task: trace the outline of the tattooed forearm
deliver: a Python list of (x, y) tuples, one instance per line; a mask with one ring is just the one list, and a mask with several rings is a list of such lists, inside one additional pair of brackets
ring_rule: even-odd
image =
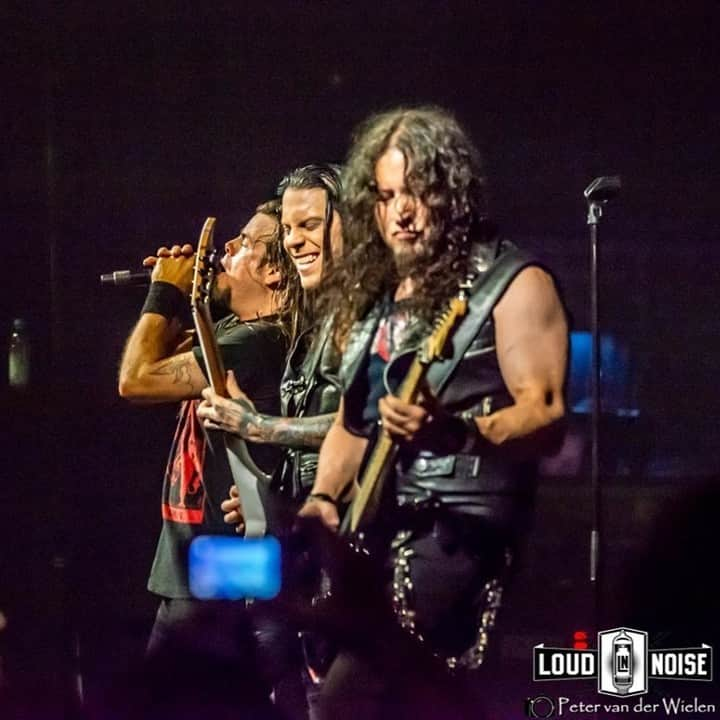
[(258, 442), (264, 442), (296, 448), (319, 448), (334, 420), (335, 414), (326, 414), (318, 416), (303, 418), (273, 417), (259, 414), (258, 435)]
[(121, 362), (118, 383), (119, 395), (133, 402), (148, 403), (178, 401), (198, 397), (207, 383), (201, 368), (191, 350), (181, 350), (182, 328), (177, 320), (168, 322), (164, 317), (150, 313), (144, 313), (128, 339)]
[(319, 448), (334, 419), (334, 413), (305, 418), (276, 417), (258, 413), (252, 404), (242, 397), (231, 402), (223, 402), (216, 407), (219, 425), (228, 431), (235, 433), (251, 442), (280, 445), (295, 448)]
[(187, 356), (180, 356), (176, 358), (170, 358), (166, 361), (160, 363), (148, 374), (152, 376), (170, 376), (170, 380), (173, 384), (186, 386), (188, 391), (199, 393), (203, 386), (196, 386), (193, 380), (194, 376), (192, 372), (193, 366)]

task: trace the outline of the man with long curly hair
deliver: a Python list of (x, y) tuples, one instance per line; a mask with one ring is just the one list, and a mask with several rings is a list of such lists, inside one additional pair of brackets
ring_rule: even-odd
[[(340, 202), (340, 179), (338, 166), (318, 163), (297, 168), (283, 178), (278, 187), (284, 262), (293, 264), (288, 294), (293, 298), (292, 308), (287, 309), (292, 318), (292, 342), (280, 390), (281, 415), (261, 414), (231, 377), (228, 387), (233, 399), (219, 397), (210, 387), (203, 392), (204, 401), (197, 412), (207, 427), (239, 435), (255, 446), (283, 448), (285, 458), (275, 477), (274, 488), (278, 493), (296, 500), (304, 500), (314, 479), (319, 447), (333, 422), (340, 394), (337, 370), (339, 359), (329, 340), (329, 326), (316, 311), (315, 305), (320, 288), (343, 248), (342, 222), (337, 207)], [(242, 523), (239, 500), (233, 489), (231, 498), (223, 504), (229, 524)]]
[[(373, 525), (390, 531), (387, 552), (390, 595), (400, 625), (418, 637), (457, 674), (474, 678), (474, 670), (487, 661), (489, 631), (494, 624), (516, 541), (527, 519), (532, 501), (535, 459), (555, 439), (565, 412), (563, 394), (568, 343), (566, 315), (551, 275), (539, 263), (499, 238), (487, 215), (486, 186), (476, 149), (452, 115), (438, 108), (402, 108), (371, 117), (357, 133), (346, 164), (344, 230), (349, 251), (324, 296), (325, 307), (336, 310), (334, 340), (343, 351), (341, 374), (345, 391), (338, 415), (323, 444), (311, 502), (303, 506), (302, 515), (319, 517), (328, 527), (338, 527), (337, 501), (355, 482), (373, 428), (380, 424), (398, 445), (393, 502), (383, 504)], [(405, 403), (393, 394), (394, 361), (428, 335), (433, 321), (468, 278), (472, 284), (473, 299), (481, 293), (495, 293), (496, 301), (471, 338), (439, 391), (428, 385), (416, 403)], [(402, 706), (402, 683), (383, 655), (364, 645), (344, 648), (331, 667), (323, 693), (326, 717), (381, 717), (390, 706), (395, 717)], [(492, 270), (510, 252), (518, 258), (504, 274)], [(460, 717), (469, 710), (461, 701)]]
[[(314, 479), (320, 445), (332, 423), (340, 400), (340, 388), (337, 372), (339, 360), (329, 336), (330, 325), (316, 311), (316, 299), (321, 286), (343, 250), (342, 222), (338, 209), (341, 199), (339, 168), (330, 164), (318, 163), (300, 167), (287, 174), (280, 183), (277, 192), (279, 201), (284, 263), (291, 263), (289, 295), (295, 301), (287, 309), (292, 318), (292, 342), (280, 389), (280, 414), (264, 414), (231, 378), (227, 386), (232, 399), (220, 397), (209, 388), (203, 391), (204, 400), (197, 413), (207, 427), (239, 435), (253, 447), (273, 447), (283, 450), (283, 459), (273, 476), (272, 491), (294, 508), (308, 496)], [(295, 698), (297, 706), (293, 708), (287, 682), (300, 662), (301, 650), (294, 625), (270, 607), (263, 619), (264, 608), (259, 602), (253, 610), (263, 621), (256, 635), (259, 641), (261, 662), (275, 678), (283, 678), (285, 687), (276, 690), (275, 699), (289, 719), (302, 716), (302, 698)], [(244, 521), (240, 499), (234, 486), (229, 497), (222, 505), (227, 523), (236, 525), (242, 533)], [(316, 692), (310, 684), (307, 699), (311, 706)], [(276, 504), (281, 508), (285, 503), (279, 498)]]

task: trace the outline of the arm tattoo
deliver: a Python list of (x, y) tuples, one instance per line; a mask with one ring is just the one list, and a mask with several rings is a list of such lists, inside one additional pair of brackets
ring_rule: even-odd
[(257, 441), (281, 445), (294, 448), (310, 448), (319, 449), (335, 418), (335, 414), (331, 413), (312, 417), (303, 418), (275, 417), (264, 415), (259, 415), (259, 423), (260, 439)]
[(328, 414), (304, 418), (280, 417), (265, 415), (257, 412), (253, 405), (241, 397), (233, 401), (231, 409), (225, 406), (218, 410), (222, 421), (233, 428), (234, 432), (250, 442), (279, 445), (294, 448), (319, 448), (334, 420), (336, 414)]
[[(192, 381), (191, 371), (191, 364), (187, 359), (171, 358), (162, 363), (148, 374), (160, 376), (167, 375), (172, 376), (171, 381), (174, 384), (183, 384), (192, 390), (196, 390)], [(196, 388), (198, 392), (202, 388)]]

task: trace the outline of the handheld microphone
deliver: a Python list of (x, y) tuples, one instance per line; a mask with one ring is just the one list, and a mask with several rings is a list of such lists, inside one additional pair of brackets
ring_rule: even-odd
[(104, 286), (113, 286), (117, 287), (124, 286), (148, 286), (151, 281), (152, 268), (143, 268), (138, 271), (124, 270), (120, 270), (100, 275), (100, 283)]

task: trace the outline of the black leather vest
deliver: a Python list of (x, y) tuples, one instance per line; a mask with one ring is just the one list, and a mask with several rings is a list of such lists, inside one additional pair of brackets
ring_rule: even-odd
[[(456, 512), (467, 513), (484, 518), (497, 529), (511, 532), (520, 524), (533, 496), (535, 472), (535, 463), (516, 463), (498, 455), (457, 455), (432, 452), (417, 446), (405, 446), (400, 453), (396, 468), (396, 489), (398, 505), (422, 507), (440, 505)], [(453, 373), (438, 396), (443, 408), (454, 415), (470, 410), (473, 415), (487, 415), (513, 403), (501, 375), (495, 351), (494, 325), (491, 315), (483, 324)], [(367, 368), (370, 347), (379, 323), (388, 306), (387, 300), (377, 304), (353, 329), (342, 361), (340, 373), (344, 391), (345, 427), (355, 435), (369, 436), (374, 429), (362, 421), (364, 401), (368, 394)], [(428, 334), (428, 327), (417, 326), (409, 332), (406, 340), (394, 353), (385, 369), (385, 382), (388, 392), (397, 385), (422, 338)], [(520, 269), (537, 263), (530, 258)]]
[[(333, 349), (330, 335), (331, 321), (327, 320), (316, 333), (308, 350), (307, 346), (311, 332), (307, 331), (300, 336), (291, 349), (280, 389), (282, 415), (288, 417), (311, 417), (336, 412), (340, 403), (341, 388), (338, 376), (339, 356)], [(275, 478), (275, 485), (279, 492), (296, 499), (303, 499), (312, 486), (317, 468), (319, 451), (315, 448), (299, 449), (289, 448)]]

